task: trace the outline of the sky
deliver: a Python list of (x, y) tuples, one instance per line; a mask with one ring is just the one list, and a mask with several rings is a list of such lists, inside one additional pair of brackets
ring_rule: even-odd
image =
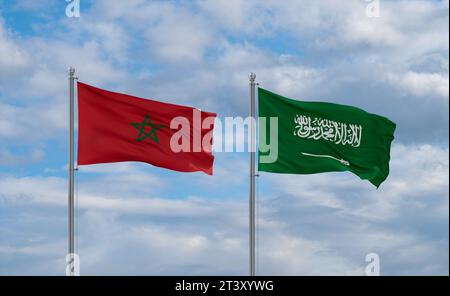
[[(350, 173), (327, 173), (312, 175), (282, 175), (263, 173), (257, 178), (257, 275), (364, 275), (367, 253), (379, 254), (381, 275), (449, 275), (449, 1), (379, 0), (379, 10), (367, 10), (372, 2), (361, 0), (310, 1), (292, 0), (222, 0), (208, 1), (80, 0), (80, 17), (67, 17), (65, 0), (0, 0), (0, 275), (64, 275), (67, 238), (68, 93), (67, 67), (74, 66), (80, 81), (106, 89), (178, 104), (193, 106), (225, 116), (246, 116), (248, 112), (248, 73), (254, 72), (261, 87), (298, 100), (331, 102), (352, 105), (389, 118), (398, 125), (391, 151), (390, 177), (378, 188)], [(175, 172), (140, 163), (122, 163), (82, 166), (76, 174), (76, 250), (80, 257), (81, 275), (248, 275), (248, 153), (215, 153), (214, 175)]]

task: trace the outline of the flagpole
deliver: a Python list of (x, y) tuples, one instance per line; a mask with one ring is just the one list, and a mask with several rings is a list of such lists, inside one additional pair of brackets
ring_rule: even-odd
[(75, 254), (74, 219), (74, 163), (74, 85), (76, 77), (75, 76), (75, 68), (69, 67), (68, 71), (69, 77), (69, 92), (70, 100), (69, 104), (70, 108), (69, 117), (70, 122), (69, 125), (69, 178), (68, 187), (69, 185), (68, 195), (68, 247), (70, 259), (68, 263), (70, 267), (69, 273), (70, 277), (75, 275), (74, 253)]
[(250, 222), (249, 220), (250, 231), (249, 235), (250, 259), (250, 276), (255, 276), (255, 126), (256, 122), (255, 115), (255, 88), (256, 84), (255, 82), (256, 76), (254, 73), (250, 73), (249, 77), (250, 95), (250, 186), (249, 209), (249, 214)]

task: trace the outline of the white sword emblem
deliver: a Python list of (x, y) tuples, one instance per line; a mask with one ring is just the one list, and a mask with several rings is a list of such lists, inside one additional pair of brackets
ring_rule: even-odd
[(350, 166), (350, 163), (347, 161), (343, 159), (339, 159), (329, 155), (321, 155), (313, 154), (302, 152), (302, 154), (308, 156), (317, 157), (330, 158), (334, 159), (347, 166)]

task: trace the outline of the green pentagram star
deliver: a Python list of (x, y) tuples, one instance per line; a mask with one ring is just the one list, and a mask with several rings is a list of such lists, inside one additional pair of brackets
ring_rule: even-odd
[[(156, 132), (160, 129), (167, 127), (161, 124), (153, 124), (149, 116), (147, 114), (142, 122), (134, 123), (129, 123), (133, 126), (139, 131), (139, 134), (136, 140), (137, 142), (141, 142), (147, 138), (149, 138), (158, 143), (158, 137)], [(150, 128), (152, 129), (148, 132), (144, 131), (146, 126), (152, 127)]]

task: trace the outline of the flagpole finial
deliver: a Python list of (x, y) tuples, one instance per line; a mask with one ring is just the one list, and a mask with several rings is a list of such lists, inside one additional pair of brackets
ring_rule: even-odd
[(256, 74), (252, 72), (249, 74), (249, 78), (251, 82), (254, 82), (256, 78)]

